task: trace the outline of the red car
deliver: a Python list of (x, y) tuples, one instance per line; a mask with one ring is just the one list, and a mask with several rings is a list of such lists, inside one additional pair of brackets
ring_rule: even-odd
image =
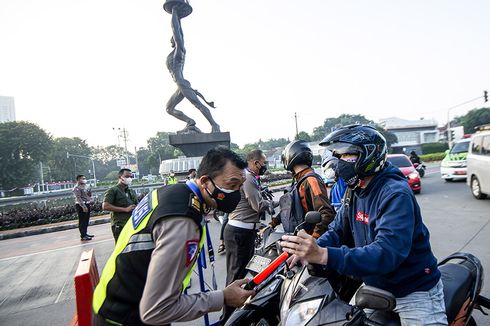
[(418, 173), (410, 160), (406, 155), (400, 154), (392, 154), (387, 156), (388, 161), (394, 165), (394, 166), (398, 167), (405, 176), (410, 186), (414, 193), (418, 194), (421, 190), (421, 182), (420, 177)]

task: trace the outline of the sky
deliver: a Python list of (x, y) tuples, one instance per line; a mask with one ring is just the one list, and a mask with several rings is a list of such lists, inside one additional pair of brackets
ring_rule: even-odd
[[(422, 118), (435, 119), (441, 124), (447, 122), (448, 108), (483, 95), (483, 90), (490, 90), (490, 1), (418, 0), (409, 1), (295, 0), (193, 0), (193, 14), (181, 20), (187, 52), (184, 77), (208, 99), (215, 102), (217, 108), (210, 110), (223, 131), (230, 131), (232, 141), (241, 145), (262, 139), (295, 137), (295, 111), (299, 130), (310, 132), (327, 118), (343, 114), (361, 114), (372, 120), (393, 117), (415, 120)], [(93, 146), (118, 144), (117, 128), (126, 128), (129, 136), (129, 149), (146, 145), (146, 140), (160, 131), (178, 131), (186, 125), (165, 112), (165, 104), (176, 88), (165, 65), (165, 58), (171, 50), (171, 16), (162, 9), (163, 1), (111, 0), (0, 0), (0, 95), (15, 97), (16, 119), (34, 122), (55, 137), (80, 137)], [(185, 100), (177, 107), (194, 119), (201, 130), (209, 132), (210, 126), (197, 109)], [(451, 117), (462, 115), (474, 108), (486, 106), (481, 98), (449, 111)]]

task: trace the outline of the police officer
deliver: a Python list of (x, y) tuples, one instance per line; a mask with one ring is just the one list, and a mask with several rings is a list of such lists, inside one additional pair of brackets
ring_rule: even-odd
[(193, 294), (184, 294), (183, 291), (189, 282), (195, 262), (204, 243), (206, 225), (203, 216), (212, 207), (224, 212), (233, 212), (240, 199), (240, 189), (245, 179), (244, 168), (248, 165), (236, 154), (222, 146), (209, 151), (204, 157), (197, 171), (197, 179), (163, 187), (149, 193), (139, 204), (124, 228), (114, 251), (105, 266), (93, 297), (93, 306), (99, 324), (136, 325), (161, 325), (173, 322), (193, 320), (208, 312), (221, 310), (224, 305), (239, 307), (253, 292), (240, 288), (248, 280), (238, 280), (228, 286), (224, 290)]

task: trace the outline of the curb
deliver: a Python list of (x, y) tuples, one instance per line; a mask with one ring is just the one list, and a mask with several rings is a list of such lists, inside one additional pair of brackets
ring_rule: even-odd
[[(9, 239), (22, 237), (34, 235), (49, 233), (66, 230), (71, 229), (78, 228), (78, 221), (77, 223), (73, 223), (62, 225), (47, 227), (42, 227), (38, 229), (22, 231), (17, 232), (8, 234), (0, 234), (0, 241)], [(102, 224), (110, 222), (110, 217), (102, 218), (90, 221), (89, 222), (89, 226), (94, 225)]]

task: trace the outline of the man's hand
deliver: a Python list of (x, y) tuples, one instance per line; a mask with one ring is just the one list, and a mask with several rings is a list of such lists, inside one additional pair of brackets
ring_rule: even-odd
[(132, 212), (135, 208), (137, 206), (133, 204), (129, 206), (127, 206), (125, 211), (128, 213)]
[(88, 208), (85, 206), (83, 207), (82, 208), (83, 212), (86, 212), (84, 213), (88, 212)]
[(235, 281), (226, 287), (223, 291), (224, 297), (224, 301), (225, 305), (237, 308), (238, 307), (242, 306), (248, 297), (255, 294), (255, 290), (244, 290), (241, 286), (249, 281), (248, 279), (241, 279)]
[(299, 257), (296, 255), (292, 255), (286, 261), (290, 269), (291, 268), (293, 268), (299, 261), (303, 266), (307, 265), (307, 262), (303, 260)]
[(280, 244), (284, 251), (297, 256), (302, 262), (305, 261), (309, 263), (313, 263), (317, 264), (326, 265), (328, 260), (328, 252), (326, 248), (319, 247), (314, 238), (306, 233), (303, 229), (296, 235), (298, 236), (286, 235), (282, 236), (282, 240), (281, 244)]

